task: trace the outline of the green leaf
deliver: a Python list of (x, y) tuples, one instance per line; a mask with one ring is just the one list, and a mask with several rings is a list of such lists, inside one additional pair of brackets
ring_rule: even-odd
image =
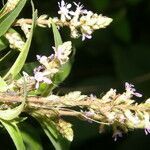
[(60, 83), (66, 79), (69, 74), (71, 70), (71, 62), (70, 64), (69, 62), (65, 64), (60, 68), (59, 73), (57, 73), (54, 77), (54, 85), (56, 85), (56, 86)]
[(56, 126), (56, 124), (52, 121), (44, 119), (43, 120), (39, 119), (38, 120), (41, 125), (41, 126), (43, 129), (45, 133), (48, 137), (52, 143), (56, 150), (69, 150), (70, 146), (70, 141), (63, 137), (57, 129)]
[(5, 34), (15, 20), (23, 8), (26, 3), (27, 0), (20, 0), (14, 10), (9, 13), (5, 15), (1, 18), (0, 19), (0, 37)]
[(8, 41), (4, 38), (6, 37), (1, 36), (3, 37), (0, 37), (0, 51), (4, 49), (8, 46)]
[(16, 122), (5, 121), (1, 119), (0, 120), (0, 121), (4, 127), (5, 127), (13, 141), (15, 145), (17, 150), (25, 150), (25, 148), (21, 134), (21, 133), (18, 128), (16, 124)]
[(63, 43), (59, 32), (55, 24), (52, 22), (52, 27), (54, 38), (55, 43), (55, 47), (58, 48), (58, 46), (62, 44)]
[(26, 83), (24, 81), (24, 97), (22, 103), (18, 106), (12, 109), (2, 110), (0, 110), (0, 119), (7, 120), (12, 120), (16, 118), (17, 116), (18, 118), (18, 116), (22, 111), (24, 107), (27, 95)]
[(33, 34), (33, 30), (35, 25), (35, 21), (37, 17), (37, 12), (36, 10), (33, 14), (33, 19), (32, 26), (29, 37), (26, 42), (22, 50), (21, 51), (21, 52), (13, 65), (6, 75), (4, 77), (5, 80), (8, 76), (12, 75), (13, 80), (14, 79), (16, 75), (20, 72), (24, 64), (28, 54), (32, 38)]
[(22, 126), (19, 126), (23, 140), (25, 144), (26, 150), (41, 150), (43, 149), (42, 146), (39, 135), (36, 129), (32, 126), (24, 122), (22, 122), (24, 123), (20, 125)]
[(0, 92), (5, 92), (7, 89), (7, 85), (5, 81), (1, 78), (1, 75), (0, 77)]

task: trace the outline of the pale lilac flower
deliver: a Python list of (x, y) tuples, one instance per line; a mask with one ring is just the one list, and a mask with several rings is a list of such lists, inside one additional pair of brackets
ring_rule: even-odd
[(84, 41), (87, 37), (87, 39), (91, 39), (92, 37), (93, 36), (83, 33), (82, 36), (82, 41)]
[(71, 17), (69, 15), (69, 9), (70, 9), (72, 5), (70, 4), (65, 3), (64, 0), (61, 0), (60, 4), (58, 1), (58, 5), (60, 9), (58, 12), (59, 15), (60, 13), (61, 17), (61, 21), (64, 22), (67, 20), (65, 19), (69, 19), (70, 21)]
[(145, 126), (145, 130), (144, 130), (146, 135), (148, 135), (150, 132), (150, 117), (149, 113), (145, 112), (144, 115), (144, 120)]
[(126, 94), (128, 97), (129, 95), (129, 98), (133, 95), (137, 97), (142, 97), (142, 94), (141, 94), (135, 91), (137, 90), (135, 89), (133, 84), (130, 84), (126, 82), (125, 84)]
[(39, 87), (39, 83), (42, 82), (49, 84), (53, 83), (52, 82), (51, 79), (50, 79), (47, 77), (45, 76), (49, 75), (49, 72), (43, 71), (42, 73), (43, 67), (41, 66), (37, 67), (39, 68), (34, 69), (34, 77), (36, 81), (36, 83), (35, 88), (38, 89)]
[(115, 131), (112, 136), (112, 138), (115, 140), (113, 141), (117, 141), (117, 139), (123, 136), (121, 131), (119, 130), (115, 130)]
[(150, 132), (150, 126), (149, 128), (145, 128), (144, 130), (146, 135), (148, 135)]

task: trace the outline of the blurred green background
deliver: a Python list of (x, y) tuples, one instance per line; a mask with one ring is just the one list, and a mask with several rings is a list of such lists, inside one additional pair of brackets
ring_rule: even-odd
[[(134, 84), (139, 92), (143, 94), (143, 98), (136, 100), (139, 102), (150, 97), (150, 28), (149, 18), (150, 16), (150, 0), (82, 0), (82, 2), (87, 9), (97, 13), (101, 13), (114, 19), (111, 25), (104, 29), (94, 32), (92, 40), (87, 40), (83, 42), (79, 39), (75, 40), (71, 39), (76, 47), (77, 51), (76, 52), (75, 61), (73, 65), (71, 73), (67, 79), (60, 85), (56, 92), (61, 93), (65, 93), (70, 91), (79, 90), (84, 94), (93, 94), (97, 96), (102, 96), (105, 92), (111, 88), (116, 88), (121, 93), (124, 89), (124, 84), (126, 81)], [(143, 130), (136, 130), (135, 132), (131, 132), (116, 142), (113, 141), (111, 129), (106, 132), (108, 133), (100, 134), (98, 132), (98, 125), (93, 123), (89, 124), (83, 121), (77, 121), (69, 118), (74, 124), (75, 139), (74, 140), (71, 147), (72, 150), (82, 149), (91, 150), (107, 149), (122, 150), (143, 150), (150, 146), (150, 135), (146, 136)], [(51, 46), (54, 46), (52, 34), (52, 31), (48, 29), (36, 28), (32, 45), (30, 52), (31, 55), (28, 58), (28, 63), (36, 60), (35, 54), (44, 54), (49, 55), (52, 51)], [(43, 1), (34, 0), (35, 6), (38, 10), (38, 15), (47, 14), (50, 16), (57, 16), (58, 6), (56, 0), (41, 0)], [(22, 14), (23, 17), (31, 17), (31, 8), (29, 2)], [(64, 41), (69, 40), (69, 33), (67, 29), (63, 29), (61, 32)], [(48, 145), (48, 140), (45, 139), (44, 145)], [(67, 2), (73, 2), (68, 0)], [(76, 0), (75, 2), (80, 2)]]

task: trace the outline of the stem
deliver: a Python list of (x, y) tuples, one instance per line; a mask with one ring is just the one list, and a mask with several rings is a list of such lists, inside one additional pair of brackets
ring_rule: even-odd
[[(21, 18), (23, 19), (18, 19), (14, 24), (14, 26), (21, 26), (23, 24), (32, 24), (32, 21), (34, 20), (27, 18), (28, 19)], [(50, 26), (48, 25), (52, 23), (50, 19), (38, 20), (37, 18), (36, 23), (37, 25), (41, 24), (40, 25), (48, 26), (48, 27)], [(63, 25), (62, 24), (64, 25), (63, 26), (69, 26), (69, 22), (64, 22), (62, 23), (61, 21), (59, 20), (55, 21), (53, 18), (52, 20), (56, 25), (61, 26)]]

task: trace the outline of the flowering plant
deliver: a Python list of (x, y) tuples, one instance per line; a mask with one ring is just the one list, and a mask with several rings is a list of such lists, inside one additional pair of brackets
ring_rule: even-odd
[[(59, 9), (58, 13), (60, 17), (49, 17), (46, 15), (37, 16), (37, 13), (32, 2), (32, 19), (16, 19), (25, 5), (27, 0), (8, 0), (0, 12), (0, 43), (1, 41), (0, 50), (2, 53), (0, 60), (0, 65), (5, 62), (7, 62), (8, 57), (17, 51), (19, 54), (17, 58), (9, 68), (0, 70), (0, 121), (2, 125), (9, 133), (15, 145), (18, 150), (23, 150), (28, 148), (33, 149), (42, 149), (41, 145), (34, 142), (30, 142), (27, 137), (34, 141), (34, 137), (26, 130), (23, 130), (20, 126), (20, 124), (25, 124), (27, 117), (32, 116), (40, 125), (45, 133), (51, 141), (56, 150), (64, 149), (63, 150), (69, 149), (70, 143), (73, 139), (73, 135), (72, 124), (66, 121), (63, 117), (66, 116), (71, 116), (90, 122), (94, 122), (99, 124), (99, 131), (100, 133), (104, 132), (107, 126), (112, 126), (113, 132), (112, 136), (115, 141), (125, 133), (132, 129), (143, 128), (146, 134), (150, 133), (150, 100), (148, 99), (143, 103), (139, 104), (132, 98), (137, 97), (142, 97), (142, 94), (136, 92), (134, 85), (125, 82), (125, 92), (121, 93), (117, 93), (116, 89), (111, 89), (105, 94), (99, 98), (93, 95), (82, 95), (80, 91), (74, 91), (62, 96), (56, 95), (53, 90), (69, 75), (72, 66), (73, 50), (74, 49), (71, 41), (63, 42), (58, 29), (59, 29), (65, 26), (70, 29), (71, 38), (77, 38), (82, 37), (82, 41), (92, 38), (92, 33), (96, 30), (107, 27), (112, 21), (112, 19), (85, 9), (80, 3), (73, 3), (76, 9), (72, 10), (72, 4), (68, 4), (63, 1), (58, 2)], [(44, 28), (52, 28), (55, 44), (52, 48), (54, 52), (48, 56), (37, 54), (37, 62), (31, 73), (24, 70), (23, 68), (26, 64), (26, 59), (28, 55), (30, 55), (29, 51), (34, 31), (37, 26)], [(15, 27), (20, 27), (22, 34), (16, 31)], [(7, 50), (8, 46), (11, 50)]]

